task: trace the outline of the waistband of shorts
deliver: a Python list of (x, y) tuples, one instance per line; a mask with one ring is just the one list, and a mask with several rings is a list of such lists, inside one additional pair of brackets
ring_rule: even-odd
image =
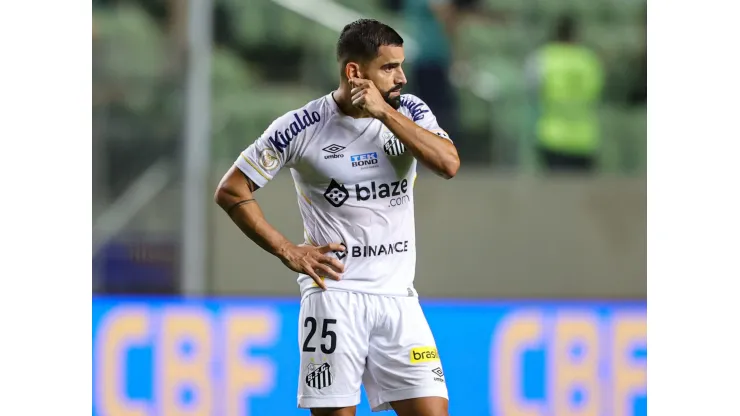
[[(384, 297), (405, 298), (414, 298), (418, 299), (418, 292), (414, 289), (410, 289), (413, 295), (409, 295), (410, 292), (407, 290), (406, 294), (396, 293), (377, 292), (369, 291), (365, 291), (353, 289), (347, 289), (332, 287), (328, 287), (326, 291), (331, 292), (340, 292), (355, 293), (364, 295), (368, 295)], [(301, 296), (301, 301), (302, 301), (309, 296), (316, 293), (320, 293), (324, 291), (320, 288), (316, 287), (310, 287), (302, 291)]]

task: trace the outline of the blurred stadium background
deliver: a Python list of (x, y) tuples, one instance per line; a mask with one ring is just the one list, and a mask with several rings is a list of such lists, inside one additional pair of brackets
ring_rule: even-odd
[[(333, 49), (342, 26), (359, 17), (374, 17), (398, 29), (407, 41), (409, 90), (452, 121), (463, 164), (457, 178), (444, 182), (422, 170), (416, 186), (418, 256), (416, 285), (438, 343), (451, 396), (451, 414), (476, 416), (645, 415), (646, 411), (646, 17), (644, 0), (335, 0), (93, 0), (93, 416), (212, 415), (296, 415), (309, 413), (296, 409), (298, 288), (294, 274), (245, 238), (210, 199), (219, 178), (236, 158), (276, 117), (332, 90), (338, 82)], [(565, 13), (579, 28), (578, 44), (593, 52), (597, 62), (584, 72), (592, 79), (582, 113), (600, 129), (588, 139), (597, 144), (587, 156), (594, 168), (559, 169), (541, 157), (541, 106), (554, 96), (543, 96), (542, 45), (552, 45), (554, 29)], [(268, 220), (294, 241), (301, 241), (302, 229), (290, 176), (282, 175), (258, 193)], [(431, 3), (447, 3), (457, 30), (442, 30)], [(357, 414), (370, 414), (364, 401)]]

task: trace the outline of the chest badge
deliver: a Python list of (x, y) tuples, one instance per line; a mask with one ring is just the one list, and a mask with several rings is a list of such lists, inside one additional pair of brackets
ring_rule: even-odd
[(381, 138), (383, 142), (383, 149), (385, 153), (389, 156), (398, 156), (404, 153), (406, 149), (405, 147), (391, 131), (385, 131), (381, 134)]

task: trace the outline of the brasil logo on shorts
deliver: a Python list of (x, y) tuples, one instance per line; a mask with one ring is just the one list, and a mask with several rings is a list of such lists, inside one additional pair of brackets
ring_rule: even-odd
[(331, 386), (334, 378), (330, 370), (330, 364), (324, 363), (319, 365), (311, 363), (307, 366), (308, 373), (305, 379), (308, 386), (313, 388), (320, 389)]
[(434, 362), (439, 361), (439, 356), (436, 348), (430, 346), (428, 347), (420, 347), (412, 348), (410, 352), (410, 361), (412, 364), (430, 362)]

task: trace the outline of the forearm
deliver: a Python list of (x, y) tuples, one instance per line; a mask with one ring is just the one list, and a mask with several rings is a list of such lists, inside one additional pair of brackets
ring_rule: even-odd
[(286, 248), (292, 243), (268, 223), (260, 207), (254, 198), (253, 193), (258, 187), (241, 173), (236, 167), (232, 167), (222, 180), (218, 187), (214, 196), (215, 201), (227, 214), (245, 235), (266, 251), (282, 259)]
[(388, 128), (420, 162), (439, 175), (448, 179), (455, 176), (459, 167), (460, 163), (456, 148), (449, 140), (442, 138), (418, 125), (397, 111), (390, 108), (379, 118)]
[(283, 259), (285, 252), (285, 248), (292, 243), (271, 225), (267, 222), (261, 209), (256, 201), (236, 208), (229, 215), (232, 220), (246, 236), (263, 249), (279, 258)]

